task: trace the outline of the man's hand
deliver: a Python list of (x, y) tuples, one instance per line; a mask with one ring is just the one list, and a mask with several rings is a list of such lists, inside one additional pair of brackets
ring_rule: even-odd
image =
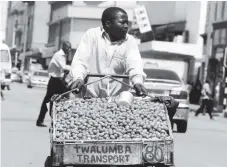
[(178, 107), (179, 103), (179, 102), (176, 101), (173, 97), (169, 96), (160, 96), (158, 97), (161, 103), (162, 101), (166, 106), (168, 108), (172, 109), (176, 109)]
[(136, 90), (136, 95), (139, 96), (143, 96), (147, 95), (147, 91), (143, 84), (137, 83), (139, 84), (135, 84), (134, 86), (135, 92)]
[(67, 74), (65, 75), (69, 74), (70, 70), (68, 69), (64, 69), (63, 72), (64, 70), (64, 74)]
[(78, 89), (74, 91), (76, 92), (74, 93), (79, 93), (81, 90), (84, 84), (84, 80), (80, 79), (76, 79), (78, 80), (72, 82), (70, 86), (71, 91), (73, 89)]

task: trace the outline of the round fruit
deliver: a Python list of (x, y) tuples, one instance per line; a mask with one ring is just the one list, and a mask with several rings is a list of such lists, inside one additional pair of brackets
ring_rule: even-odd
[(167, 119), (166, 108), (163, 104), (155, 102), (150, 102), (148, 99), (144, 100), (135, 100), (131, 106), (118, 106), (115, 102), (115, 98), (113, 97), (111, 102), (108, 101), (108, 98), (104, 98), (76, 99), (73, 101), (63, 101), (56, 104), (55, 109), (55, 117), (53, 126), (55, 134), (55, 137), (59, 140), (118, 140), (125, 139), (123, 140), (144, 139), (161, 140), (170, 138), (168, 130), (169, 130)]

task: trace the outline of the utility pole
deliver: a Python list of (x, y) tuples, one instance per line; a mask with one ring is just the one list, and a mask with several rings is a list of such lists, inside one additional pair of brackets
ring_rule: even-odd
[(224, 52), (223, 65), (224, 69), (223, 73), (224, 73), (223, 77), (224, 89), (224, 94), (223, 105), (224, 117), (227, 117), (227, 47), (226, 47)]
[(58, 47), (58, 51), (61, 47), (61, 43), (62, 29), (62, 20), (60, 20), (59, 27), (59, 36)]
[(114, 1), (114, 7), (116, 7), (117, 3), (118, 2)]
[[(24, 26), (25, 24), (24, 33), (24, 39), (23, 52), (24, 56), (26, 52), (27, 42), (27, 36), (28, 22), (28, 12), (26, 11), (28, 11), (27, 7), (28, 9), (28, 4), (26, 1), (25, 6), (26, 6), (25, 9), (25, 22)], [(23, 57), (21, 67), (22, 65), (21, 70), (22, 71), (24, 71), (25, 59), (25, 57)]]

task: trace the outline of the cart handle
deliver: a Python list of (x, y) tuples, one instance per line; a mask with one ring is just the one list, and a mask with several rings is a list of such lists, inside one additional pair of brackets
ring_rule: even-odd
[(129, 76), (127, 75), (115, 75), (101, 74), (94, 74), (90, 73), (85, 77), (100, 77), (100, 78), (108, 76), (108, 77), (117, 78), (122, 78), (129, 79)]
[[(129, 76), (127, 75), (110, 75), (106, 74), (108, 75), (102, 74), (93, 74), (89, 73), (85, 78), (84, 80), (88, 80), (89, 77), (97, 77), (101, 78), (97, 80), (83, 85), (83, 87), (85, 87), (89, 85), (100, 81), (106, 78), (109, 78), (114, 80), (127, 86), (131, 89), (132, 89), (132, 86), (129, 85), (116, 79), (117, 78), (122, 78), (129, 79)], [(76, 88), (71, 90), (70, 90), (60, 95), (57, 95), (52, 98), (51, 97), (51, 101), (56, 101), (58, 100), (63, 96), (72, 92), (77, 91), (79, 90)]]

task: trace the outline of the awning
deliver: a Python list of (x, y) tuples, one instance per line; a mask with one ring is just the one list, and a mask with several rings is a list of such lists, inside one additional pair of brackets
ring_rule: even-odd
[(16, 52), (17, 52), (21, 53), (23, 49), (22, 47), (14, 47), (9, 50), (13, 53)]
[(171, 60), (191, 60), (195, 59), (193, 56), (189, 55), (184, 55), (176, 53), (173, 53), (164, 51), (160, 51), (150, 50), (152, 51), (147, 51), (141, 52), (141, 57), (144, 58), (148, 58), (163, 59), (167, 60), (171, 58)]
[(196, 44), (182, 43), (169, 42), (163, 41), (152, 41), (150, 42), (142, 43), (139, 45), (139, 49), (141, 53), (143, 52), (148, 53), (154, 51), (166, 53), (172, 54), (181, 55), (181, 57), (185, 57), (190, 56), (195, 58), (196, 59), (202, 59), (202, 53), (203, 49), (201, 45)]
[(28, 58), (39, 58), (40, 57), (41, 59), (41, 54), (40, 49), (36, 48), (34, 48), (29, 51), (21, 53), (20, 56), (21, 59)]
[(47, 47), (49, 48), (44, 48), (42, 51), (42, 58), (51, 58), (57, 50), (57, 48), (55, 47)]
[(155, 33), (166, 33), (166, 31), (171, 32), (176, 32), (180, 31), (181, 32), (185, 31), (186, 23), (186, 21), (178, 21), (180, 22), (176, 22), (160, 25), (161, 26), (156, 26), (154, 27), (155, 31)]
[(21, 53), (20, 57), (23, 59), (24, 58), (45, 58), (52, 57), (55, 51), (57, 50), (56, 47), (52, 47), (46, 48), (48, 47), (44, 47), (42, 48), (34, 48), (29, 51), (25, 52), (26, 53)]

